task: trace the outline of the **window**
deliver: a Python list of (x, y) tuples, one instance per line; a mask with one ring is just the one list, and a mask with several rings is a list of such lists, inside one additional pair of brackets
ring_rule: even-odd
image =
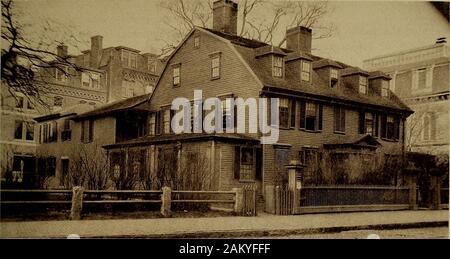
[(71, 140), (71, 121), (69, 119), (65, 119), (64, 122), (63, 130), (61, 134), (61, 140), (63, 141), (67, 141)]
[(62, 107), (63, 105), (63, 97), (59, 96), (54, 96), (54, 106), (57, 107)]
[(155, 113), (151, 113), (149, 117), (149, 131), (148, 131), (150, 136), (151, 136), (155, 135), (156, 131), (155, 133), (156, 118), (156, 114)]
[(255, 156), (254, 148), (250, 147), (244, 147), (236, 146), (235, 148), (234, 163), (234, 173), (235, 179), (246, 181), (251, 181), (255, 180), (255, 172), (254, 168), (255, 160), (254, 156)]
[(382, 87), (381, 92), (382, 97), (389, 97), (389, 81), (385, 80), (382, 80), (381, 87)]
[(121, 58), (122, 64), (122, 66), (127, 67), (129, 66), (129, 53), (127, 51), (123, 50), (122, 50), (121, 54), (122, 54)]
[(156, 73), (157, 63), (155, 60), (149, 59), (148, 62), (148, 70), (153, 73)]
[(88, 143), (93, 141), (93, 131), (94, 121), (92, 120), (83, 120), (81, 126), (81, 142), (84, 143)]
[(18, 140), (22, 140), (33, 141), (34, 139), (34, 124), (33, 122), (29, 122), (17, 120), (15, 122), (14, 139)]
[(57, 122), (48, 122), (50, 123), (45, 123), (42, 125), (41, 126), (41, 143), (45, 143), (57, 141)]
[(90, 77), (88, 73), (82, 72), (81, 76), (82, 84), (83, 87), (89, 87), (90, 85)]
[(396, 116), (388, 115), (382, 115), (381, 120), (381, 137), (385, 139), (393, 140), (397, 140), (399, 139), (400, 131), (400, 118)]
[(278, 56), (273, 56), (273, 64), (272, 75), (275, 77), (283, 77), (283, 58)]
[(334, 109), (334, 131), (337, 132), (341, 133), (345, 132), (345, 108), (341, 106), (335, 106)]
[(284, 98), (280, 98), (279, 101), (280, 102), (279, 107), (279, 122), (280, 128), (289, 128), (289, 99)]
[(435, 138), (435, 127), (436, 127), (435, 123), (436, 123), (434, 114), (430, 113), (426, 113), (423, 117), (423, 130), (422, 139), (426, 141), (429, 140), (434, 140)]
[(178, 66), (173, 67), (173, 84), (174, 86), (178, 86), (180, 83), (180, 65), (176, 65)]
[(363, 94), (367, 94), (367, 78), (363, 76), (360, 76), (359, 79), (359, 93)]
[(338, 82), (338, 70), (334, 68), (331, 68), (330, 73), (330, 87), (333, 88), (337, 86)]
[(171, 131), (171, 122), (170, 124), (171, 118), (171, 112), (170, 107), (163, 110), (163, 133), (165, 134), (169, 134)]
[(301, 63), (301, 80), (304, 81), (310, 81), (311, 63), (308, 61), (304, 61), (304, 59)]
[(28, 100), (27, 103), (27, 109), (32, 110), (34, 110), (34, 106), (32, 102), (30, 101), (32, 100)]
[(331, 68), (330, 73), (330, 77), (333, 79), (338, 79), (338, 70), (334, 68)]
[(197, 35), (194, 39), (194, 46), (195, 48), (199, 48), (200, 46), (200, 37), (198, 36)]
[(90, 75), (91, 83), (91, 87), (94, 89), (99, 89), (99, 78), (100, 76), (98, 74), (94, 73)]
[(294, 100), (290, 100), (289, 102), (290, 122), (290, 126), (291, 128), (295, 128), (296, 126), (296, 101)]
[(130, 53), (130, 57), (129, 61), (130, 61), (129, 67), (133, 68), (137, 68), (137, 55), (133, 53)]
[(35, 140), (34, 139), (34, 123), (30, 122), (24, 122), (25, 126), (25, 131), (26, 129), (25, 135), (25, 139), (31, 141)]
[(305, 128), (308, 130), (316, 130), (317, 112), (317, 105), (313, 103), (306, 103), (305, 123)]
[(319, 104), (311, 102), (301, 102), (300, 105), (300, 129), (302, 129), (312, 131), (318, 131), (322, 130), (322, 116), (323, 108), (321, 104)]
[(222, 106), (223, 118), (223, 127), (224, 131), (227, 129), (233, 129), (234, 127), (233, 110), (232, 103), (232, 99), (233, 98), (229, 97), (221, 101)]
[(14, 107), (19, 108), (21, 109), (24, 108), (24, 97), (20, 94), (16, 94), (16, 106)]
[(419, 89), (423, 89), (426, 88), (427, 78), (427, 71), (424, 67), (423, 69), (419, 69), (418, 72), (417, 86)]
[(216, 79), (220, 78), (220, 55), (214, 55), (211, 59), (211, 79)]
[(68, 67), (64, 67), (62, 68), (55, 68), (55, 77), (58, 82), (67, 82), (68, 78)]
[(374, 130), (374, 121), (373, 114), (371, 113), (365, 113), (365, 134), (368, 134), (372, 135)]
[(21, 140), (23, 136), (23, 121), (17, 121), (16, 119), (15, 124), (14, 139), (16, 139)]

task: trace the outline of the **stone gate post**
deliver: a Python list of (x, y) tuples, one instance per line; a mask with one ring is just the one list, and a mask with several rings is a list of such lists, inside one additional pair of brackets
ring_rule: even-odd
[(292, 160), (286, 167), (288, 171), (288, 185), (289, 189), (293, 194), (292, 212), (293, 214), (297, 213), (300, 206), (300, 199), (302, 184), (302, 176), (304, 166), (298, 161), (296, 160)]

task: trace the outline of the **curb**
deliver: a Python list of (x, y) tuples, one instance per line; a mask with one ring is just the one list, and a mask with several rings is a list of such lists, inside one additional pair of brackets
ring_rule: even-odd
[(366, 230), (391, 230), (398, 229), (421, 228), (444, 227), (448, 227), (448, 221), (435, 221), (433, 222), (423, 222), (401, 223), (370, 225), (349, 226), (331, 227), (310, 228), (304, 229), (256, 230), (244, 230), (246, 229), (238, 230), (221, 231), (207, 232), (185, 232), (165, 234), (132, 235), (104, 236), (96, 236), (84, 237), (87, 238), (139, 238), (161, 239), (206, 238), (242, 238), (265, 237), (287, 236), (294, 235), (320, 234), (329, 233), (337, 233), (345, 231)]

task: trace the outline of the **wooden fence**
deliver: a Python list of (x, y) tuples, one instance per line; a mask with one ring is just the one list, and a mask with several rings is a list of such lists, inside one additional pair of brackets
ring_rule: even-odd
[[(212, 191), (170, 190), (170, 188), (161, 190), (82, 190), (82, 195), (75, 195), (75, 188), (73, 190), (24, 190), (2, 189), (0, 191), (1, 197), (0, 202), (3, 213), (6, 206), (27, 206), (32, 205), (47, 209), (51, 205), (55, 205), (62, 206), (67, 209), (71, 209), (73, 215), (74, 208), (74, 204), (79, 204), (78, 213), (80, 215), (83, 205), (88, 205), (95, 204), (107, 206), (114, 204), (154, 204), (161, 206), (161, 211), (164, 216), (163, 207), (165, 208), (164, 212), (170, 214), (172, 204), (232, 204), (234, 212), (238, 215), (252, 216), (256, 215), (255, 189), (247, 187), (233, 189), (232, 191)], [(78, 201), (72, 198), (79, 197)], [(165, 192), (169, 191), (168, 196)]]

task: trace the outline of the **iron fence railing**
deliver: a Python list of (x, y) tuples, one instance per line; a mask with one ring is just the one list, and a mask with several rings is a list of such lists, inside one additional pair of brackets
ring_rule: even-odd
[(325, 206), (368, 205), (389, 205), (408, 204), (409, 200), (409, 187), (378, 186), (306, 186), (301, 188), (300, 199), (300, 207), (315, 206)]

